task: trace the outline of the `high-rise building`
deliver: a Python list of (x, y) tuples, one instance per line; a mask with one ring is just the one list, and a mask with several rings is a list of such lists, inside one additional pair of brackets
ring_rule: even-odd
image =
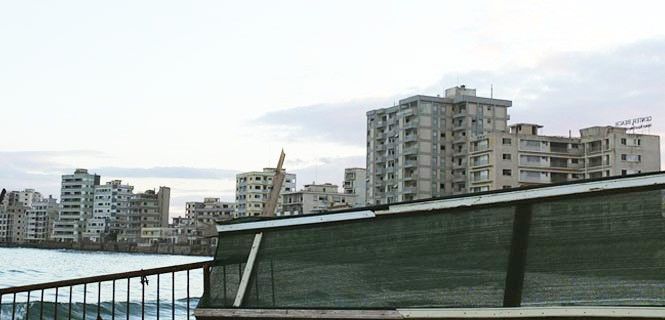
[(660, 138), (655, 135), (629, 133), (626, 128), (606, 126), (599, 126), (581, 129), (579, 137), (564, 137), (539, 135), (542, 125), (534, 124), (520, 123), (511, 125), (509, 132), (497, 132), (476, 137), (470, 141), (470, 152), (468, 162), (468, 193), (523, 186), (570, 181), (588, 178), (596, 178), (660, 170)]
[(337, 210), (351, 208), (355, 204), (356, 194), (339, 193), (338, 186), (328, 183), (323, 184), (313, 184), (305, 185), (303, 190), (296, 192), (285, 193), (282, 195), (283, 199), (283, 204), (282, 215), (297, 215), (321, 213)]
[[(260, 216), (271, 192), (272, 188), (272, 180), (275, 173), (275, 168), (264, 168), (263, 171), (257, 171), (241, 173), (236, 175), (236, 217), (256, 216)], [(296, 175), (292, 173), (286, 173), (276, 208), (276, 215), (280, 215), (282, 206), (282, 193), (295, 191), (296, 185)]]
[(35, 243), (36, 242), (43, 242), (49, 240), (51, 236), (54, 222), (58, 216), (59, 208), (59, 204), (56, 199), (51, 196), (32, 202), (32, 206), (26, 211), (25, 242)]
[(53, 239), (58, 241), (77, 242), (81, 241), (83, 233), (86, 227), (88, 219), (92, 218), (94, 203), (94, 189), (100, 182), (100, 176), (95, 174), (89, 174), (87, 169), (76, 169), (74, 174), (66, 175), (62, 175), (61, 196), (61, 209), (53, 227)]
[(367, 116), (367, 198), (368, 204), (380, 204), (471, 192), (476, 192), (521, 186), (660, 170), (659, 136), (629, 133), (624, 127), (591, 127), (580, 130), (580, 137), (560, 137), (539, 135), (540, 124), (515, 124), (509, 127), (507, 109), (512, 105), (512, 101), (477, 97), (474, 90), (462, 86), (446, 90), (445, 97), (414, 96), (403, 100), (393, 107), (368, 111)]
[(130, 209), (130, 200), (133, 194), (134, 187), (129, 185), (123, 185), (121, 180), (112, 180), (103, 185), (95, 186), (94, 193), (93, 216), (87, 221), (86, 230), (83, 236), (86, 240), (97, 242), (107, 239), (111, 240), (115, 240), (116, 236), (119, 231), (120, 227), (117, 220), (120, 215), (126, 215)]
[(445, 97), (415, 96), (401, 100), (393, 107), (378, 109), (367, 112), (367, 203), (372, 204), (379, 204), (428, 198), (465, 191), (467, 187), (466, 164), (468, 153), (468, 142), (470, 137), (497, 131), (505, 132), (507, 128), (507, 109), (512, 105), (511, 101), (476, 96), (475, 90), (461, 86), (446, 90)]
[(343, 188), (345, 194), (355, 195), (355, 201), (352, 207), (362, 207), (367, 205), (366, 198), (366, 168), (346, 168), (344, 174)]
[(168, 223), (170, 194), (170, 187), (159, 187), (159, 191), (150, 190), (132, 195), (129, 204), (129, 211), (126, 213), (119, 212), (117, 220), (118, 230), (117, 240), (122, 242), (139, 243), (142, 228), (151, 228), (168, 227)]

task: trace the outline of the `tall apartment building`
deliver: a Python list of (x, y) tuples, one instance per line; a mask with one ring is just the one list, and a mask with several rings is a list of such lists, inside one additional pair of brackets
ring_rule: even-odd
[[(272, 188), (272, 180), (275, 173), (275, 168), (264, 168), (263, 171), (257, 171), (241, 173), (236, 175), (236, 217), (257, 216), (261, 214)], [(281, 188), (280, 195), (276, 209), (276, 215), (281, 215), (282, 201), (282, 193), (295, 191), (296, 187), (296, 175), (292, 173), (285, 173), (285, 178)]]
[(95, 186), (94, 193), (93, 216), (87, 221), (86, 230), (83, 236), (87, 240), (97, 242), (107, 239), (115, 241), (117, 233), (121, 230), (117, 220), (120, 215), (128, 215), (130, 208), (130, 200), (133, 194), (134, 187), (129, 185), (123, 185), (121, 180), (112, 180), (103, 185)]
[(159, 191), (150, 190), (132, 195), (129, 202), (129, 211), (126, 213), (119, 212), (117, 222), (119, 230), (117, 236), (117, 240), (122, 242), (137, 243), (140, 241), (141, 233), (141, 228), (151, 228), (168, 227), (168, 222), (170, 202), (170, 187), (159, 187)]
[(345, 194), (351, 194), (356, 196), (355, 201), (352, 207), (361, 207), (366, 206), (366, 168), (346, 168), (344, 174), (343, 188)]
[(61, 209), (53, 227), (53, 239), (64, 242), (80, 242), (86, 227), (88, 219), (92, 218), (94, 203), (94, 187), (100, 184), (100, 176), (95, 174), (89, 174), (87, 169), (76, 169), (74, 174), (66, 175), (62, 175), (61, 194)]
[(468, 143), (471, 137), (498, 131), (503, 132), (507, 131), (508, 108), (512, 105), (511, 101), (476, 96), (476, 90), (461, 86), (445, 90), (445, 97), (415, 96), (400, 100), (396, 106), (367, 111), (367, 204), (380, 204), (428, 198), (455, 193), (463, 193), (467, 188), (467, 173)]
[(50, 196), (37, 201), (33, 201), (31, 206), (26, 212), (26, 217), (25, 236), (24, 241), (32, 243), (50, 240), (53, 228), (53, 224), (58, 216), (59, 208), (59, 204), (56, 199)]
[(324, 184), (313, 184), (305, 185), (303, 190), (297, 192), (285, 193), (282, 195), (283, 203), (282, 215), (297, 215), (321, 213), (336, 210), (351, 208), (355, 204), (356, 194), (339, 193), (337, 185), (326, 183)]
[(476, 192), (513, 187), (570, 181), (587, 178), (595, 178), (660, 170), (660, 140), (659, 136), (629, 133), (625, 128), (606, 126), (598, 126), (581, 129), (579, 137), (563, 137), (538, 135), (542, 125), (521, 123), (510, 126), (509, 132), (496, 132), (479, 136), (470, 141), (470, 152), (468, 162), (468, 192)]

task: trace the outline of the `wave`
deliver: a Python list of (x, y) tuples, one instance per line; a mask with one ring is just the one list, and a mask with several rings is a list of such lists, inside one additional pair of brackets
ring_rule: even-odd
[[(0, 306), (0, 319), (12, 319), (12, 314), (14, 314), (14, 319), (23, 320), (55, 319), (57, 314), (57, 319), (71, 319), (94, 320), (98, 319), (98, 315), (103, 320), (110, 319), (114, 316), (117, 319), (127, 319), (127, 305), (126, 301), (115, 301), (115, 305), (110, 301), (101, 302), (99, 306), (95, 303), (88, 303), (72, 302), (71, 306), (66, 302), (64, 303), (58, 302), (57, 305), (53, 302), (34, 302), (32, 301), (28, 304), (24, 302), (18, 302), (15, 304), (4, 302)], [(176, 299), (175, 307), (170, 301), (160, 300), (159, 307), (159, 312), (160, 318), (167, 319), (171, 319), (174, 311), (176, 319), (194, 319), (192, 313), (198, 302), (199, 298), (189, 298), (189, 318), (187, 315), (187, 298)], [(135, 301), (130, 301), (129, 306), (129, 319), (141, 319), (143, 314), (146, 318), (155, 319), (158, 311), (158, 305), (156, 300), (151, 300), (144, 303), (142, 309), (142, 303)]]

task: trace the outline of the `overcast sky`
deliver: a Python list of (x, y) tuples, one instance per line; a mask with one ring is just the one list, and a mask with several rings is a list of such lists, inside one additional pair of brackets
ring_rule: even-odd
[(230, 201), (234, 198), (234, 174), (275, 165), (281, 147), (285, 148), (287, 171), (296, 172), (299, 186), (313, 181), (341, 183), (344, 166), (365, 166), (365, 112), (414, 94), (442, 95), (444, 88), (462, 84), (478, 89), (478, 95), (489, 96), (492, 83), (495, 97), (512, 100), (511, 122), (536, 122), (544, 125), (545, 134), (565, 135), (584, 126), (608, 125), (625, 118), (650, 115), (655, 119), (653, 134), (665, 133), (665, 7), (658, 2), (556, 1), (219, 1), (23, 1), (0, 1), (0, 186), (10, 190), (32, 188), (59, 197), (60, 175), (81, 166), (102, 175), (102, 181), (119, 178), (141, 190), (166, 185), (172, 187), (172, 215), (183, 214), (184, 202), (212, 195)]

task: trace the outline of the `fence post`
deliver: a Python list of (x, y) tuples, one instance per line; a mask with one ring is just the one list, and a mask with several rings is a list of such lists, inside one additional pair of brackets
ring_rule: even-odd
[(505, 282), (503, 307), (521, 307), (522, 294), (527, 255), (529, 233), (532, 219), (532, 204), (520, 204), (516, 206), (514, 216), (512, 237), (508, 265)]

